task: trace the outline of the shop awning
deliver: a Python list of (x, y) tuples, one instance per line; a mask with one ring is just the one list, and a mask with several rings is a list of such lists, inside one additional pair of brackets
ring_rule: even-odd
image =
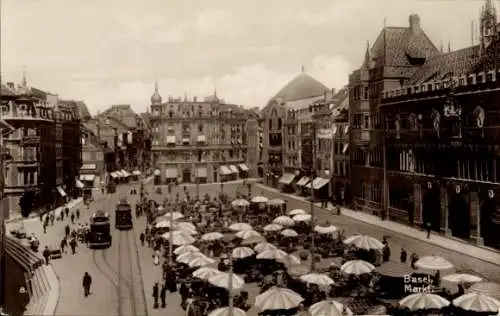
[(57, 186), (57, 190), (62, 197), (66, 197), (67, 195), (63, 188), (61, 186)]
[(295, 177), (295, 175), (290, 173), (286, 173), (279, 179), (278, 183), (289, 185), (294, 179)]
[(236, 166), (234, 165), (229, 165), (230, 171), (233, 173), (237, 173), (235, 174), (239, 173), (239, 172)]
[(121, 173), (123, 176), (124, 177), (129, 177), (130, 175), (130, 173), (123, 169), (122, 168)]
[[(322, 177), (316, 177), (312, 182), (313, 188), (316, 190), (320, 189), (325, 186), (325, 185), (329, 183), (330, 179), (320, 178)], [(310, 183), (305, 186), (308, 188), (312, 187), (311, 186), (311, 183)]]
[(182, 141), (184, 143), (190, 143), (190, 138), (183, 138)]
[(220, 175), (224, 176), (232, 174), (231, 170), (226, 166), (220, 166), (219, 171)]
[(95, 170), (97, 166), (95, 165), (97, 164), (83, 164), (81, 168), (79, 169), (82, 170)]
[(237, 166), (239, 166), (241, 170), (245, 172), (248, 171), (249, 171), (249, 169), (247, 165), (245, 164), (240, 164)]
[(75, 186), (80, 189), (83, 189), (85, 186), (81, 181), (77, 179), (75, 182)]
[(160, 176), (161, 175), (161, 171), (159, 169), (155, 169), (154, 174), (156, 176)]
[(118, 178), (119, 176), (120, 175), (116, 173), (118, 172), (111, 172), (109, 175), (113, 178)]
[(207, 168), (205, 167), (199, 167), (198, 166), (197, 171), (196, 177), (199, 178), (207, 178)]
[(206, 140), (206, 139), (205, 135), (198, 135), (197, 137), (197, 141), (200, 142), (205, 142)]
[(141, 171), (137, 170), (135, 170), (131, 173), (135, 176), (137, 176), (141, 175)]
[(297, 186), (304, 186), (310, 182), (310, 178), (306, 176), (304, 176), (297, 182)]
[(166, 178), (169, 179), (176, 179), (178, 177), (177, 168), (178, 167), (167, 167), (166, 170)]
[(96, 176), (92, 174), (89, 174), (85, 175), (80, 175), (80, 180), (83, 181), (94, 181), (95, 177)]
[(174, 144), (176, 143), (176, 139), (175, 136), (167, 136), (167, 144)]
[(118, 170), (113, 173), (115, 174), (117, 178), (122, 178), (123, 176), (121, 172), (121, 171)]
[(342, 151), (342, 152), (344, 155), (347, 151), (349, 147), (349, 144), (347, 143), (345, 144), (344, 145)]

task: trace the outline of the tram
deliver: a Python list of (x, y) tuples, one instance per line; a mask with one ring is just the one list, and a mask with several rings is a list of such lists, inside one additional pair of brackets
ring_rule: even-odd
[(110, 221), (108, 213), (101, 211), (97, 211), (90, 217), (89, 231), (87, 239), (89, 248), (107, 248), (111, 246), (112, 238), (110, 232)]
[(119, 230), (129, 230), (133, 228), (132, 208), (131, 207), (130, 203), (127, 201), (126, 197), (122, 197), (124, 198), (121, 198), (119, 203), (116, 208), (115, 215), (115, 228)]

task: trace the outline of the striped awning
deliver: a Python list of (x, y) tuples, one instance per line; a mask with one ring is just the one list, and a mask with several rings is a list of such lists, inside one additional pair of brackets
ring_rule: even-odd
[(125, 177), (129, 177), (130, 175), (130, 173), (123, 169), (121, 171), (122, 176)]
[(95, 170), (97, 166), (95, 165), (97, 164), (83, 164), (81, 168), (79, 169), (82, 170)]
[(141, 171), (137, 170), (135, 170), (131, 173), (135, 176), (137, 176), (141, 175)]
[(92, 174), (89, 174), (85, 175), (80, 175), (80, 180), (83, 181), (94, 181), (95, 177), (96, 176)]
[(176, 179), (178, 176), (177, 167), (167, 167), (166, 170), (166, 178), (169, 179)]
[(279, 183), (283, 184), (288, 185), (294, 180), (295, 176), (294, 174), (286, 173), (279, 179), (278, 183)]
[(196, 177), (199, 178), (207, 178), (207, 168), (205, 167), (199, 167), (198, 166), (197, 171)]
[(245, 164), (241, 164), (237, 165), (239, 166), (241, 170), (245, 172), (248, 171), (249, 171), (249, 167)]
[(330, 179), (320, 178), (322, 177), (318, 177), (313, 180), (313, 181), (306, 185), (307, 188), (311, 188), (311, 183), (313, 187), (313, 189), (317, 190), (320, 189), (330, 182)]
[(66, 197), (67, 195), (63, 188), (61, 186), (57, 186), (57, 190), (62, 197)]
[(167, 136), (167, 144), (175, 144), (176, 142), (176, 137), (174, 136)]
[(205, 135), (198, 135), (197, 137), (197, 141), (200, 142), (205, 142), (206, 140), (206, 139)]
[(80, 189), (84, 188), (85, 186), (81, 181), (77, 179), (75, 182), (75, 186)]
[(229, 165), (230, 171), (233, 173), (237, 173), (235, 174), (239, 173), (239, 172), (236, 166), (234, 165)]
[(112, 178), (116, 178), (120, 177), (118, 173), (116, 172), (112, 172), (109, 174)]
[(310, 182), (310, 178), (306, 176), (304, 176), (297, 182), (297, 186), (304, 186)]
[(185, 143), (190, 143), (190, 138), (188, 138), (186, 137), (182, 139), (182, 142)]
[(220, 175), (224, 176), (232, 174), (231, 170), (226, 166), (220, 166), (219, 171)]

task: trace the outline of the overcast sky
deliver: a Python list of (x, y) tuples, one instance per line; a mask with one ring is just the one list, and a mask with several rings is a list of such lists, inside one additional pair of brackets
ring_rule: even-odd
[(136, 111), (145, 111), (154, 88), (154, 82), (158, 80), (161, 96), (207, 96), (216, 88), (219, 96), (229, 102), (252, 106), (262, 106), (285, 84), (300, 72), (301, 64), (309, 74), (331, 87), (339, 88), (347, 83), (349, 73), (360, 66), (368, 39), (373, 42), (383, 26), (384, 17), (388, 26), (407, 26), (409, 13), (420, 14), (423, 29), (439, 48), (442, 41), (446, 50), (450, 41), (452, 49), (471, 45), (471, 20), (478, 21), (483, 0), (413, 0), (153, 0), (2, 0), (1, 60), (3, 81), (20, 82), (24, 64), (30, 85), (56, 93), (61, 97), (85, 101), (93, 114), (113, 104), (131, 104)]

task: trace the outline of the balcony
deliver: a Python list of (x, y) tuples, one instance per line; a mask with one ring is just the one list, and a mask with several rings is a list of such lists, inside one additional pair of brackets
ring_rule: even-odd
[(40, 142), (40, 136), (36, 135), (23, 135), (22, 140), (22, 144), (24, 145), (35, 144), (39, 144)]

